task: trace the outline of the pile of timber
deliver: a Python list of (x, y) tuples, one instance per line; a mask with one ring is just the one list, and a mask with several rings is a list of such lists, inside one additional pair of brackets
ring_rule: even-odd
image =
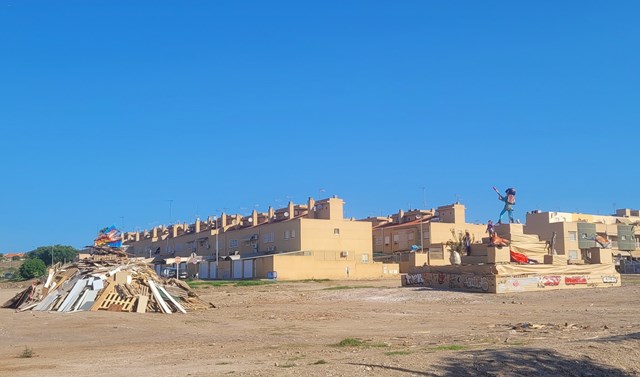
[(131, 260), (116, 253), (98, 254), (80, 261), (62, 266), (58, 265), (50, 269), (46, 280), (36, 282), (3, 304), (2, 308), (12, 308), (21, 311), (31, 310), (40, 311), (74, 312), (79, 311), (96, 311), (100, 310), (126, 312), (156, 312), (169, 314), (204, 309), (214, 305), (203, 302), (184, 281), (173, 279), (165, 279), (160, 277), (142, 261)]

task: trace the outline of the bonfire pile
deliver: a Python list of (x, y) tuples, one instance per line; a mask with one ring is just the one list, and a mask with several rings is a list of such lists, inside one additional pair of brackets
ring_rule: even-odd
[(185, 313), (192, 310), (205, 309), (211, 306), (198, 298), (188, 285), (180, 280), (160, 278), (144, 261), (129, 259), (121, 250), (111, 250), (103, 247), (94, 249), (89, 257), (74, 263), (62, 266), (57, 265), (50, 269), (46, 280), (36, 282), (1, 306), (5, 308), (12, 308), (22, 311), (30, 310), (67, 312), (100, 310), (124, 312), (157, 312), (169, 314), (178, 312)]

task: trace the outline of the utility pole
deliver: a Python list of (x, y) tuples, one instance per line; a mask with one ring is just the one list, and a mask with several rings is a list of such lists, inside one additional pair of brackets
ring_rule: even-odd
[(172, 220), (172, 204), (174, 200), (172, 199), (170, 199), (166, 201), (170, 202), (169, 203), (169, 224), (171, 224)]
[(214, 216), (215, 227), (216, 231), (215, 243), (216, 261), (215, 260), (216, 268), (216, 279), (218, 279), (218, 275), (219, 255), (219, 250), (218, 235), (219, 233), (218, 220), (217, 216)]

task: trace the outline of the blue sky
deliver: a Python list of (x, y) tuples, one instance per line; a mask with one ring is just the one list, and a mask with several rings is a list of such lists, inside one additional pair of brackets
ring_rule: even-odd
[(518, 188), (517, 218), (534, 209), (609, 214), (616, 207), (640, 208), (637, 161), (640, 113), (640, 2), (568, 1), (559, 2), (465, 1), (28, 1), (0, 0), (0, 157), (0, 252), (28, 251), (42, 245), (58, 243), (79, 247), (91, 243), (98, 228), (113, 224), (137, 231), (174, 220), (188, 221), (225, 211), (242, 213), (333, 194), (346, 200), (346, 215), (359, 218), (423, 205), (425, 193), (428, 208), (459, 200), (468, 207), (468, 221), (495, 220), (501, 208), (491, 186)]

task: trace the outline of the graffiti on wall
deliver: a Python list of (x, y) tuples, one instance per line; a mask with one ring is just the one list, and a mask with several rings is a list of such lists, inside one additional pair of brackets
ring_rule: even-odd
[(540, 283), (541, 287), (554, 287), (559, 285), (561, 281), (561, 276), (555, 275), (551, 276), (542, 276), (540, 280)]
[(493, 280), (489, 277), (478, 275), (449, 273), (441, 272), (435, 272), (426, 274), (427, 285), (437, 288), (445, 288), (457, 290), (468, 290), (480, 292), (489, 292), (493, 286)]
[(480, 290), (484, 292), (487, 292), (489, 288), (489, 284), (487, 278), (483, 276), (468, 276), (463, 279), (463, 286), (468, 289)]
[(505, 290), (511, 292), (519, 292), (533, 289), (538, 288), (538, 284), (541, 278), (538, 277), (529, 277), (525, 278), (511, 278), (506, 280), (505, 285)]
[(424, 285), (424, 280), (422, 274), (406, 274), (405, 277), (405, 282), (407, 286), (414, 285)]
[(572, 285), (587, 284), (587, 277), (583, 275), (576, 275), (572, 276), (565, 276), (565, 284), (568, 285)]

